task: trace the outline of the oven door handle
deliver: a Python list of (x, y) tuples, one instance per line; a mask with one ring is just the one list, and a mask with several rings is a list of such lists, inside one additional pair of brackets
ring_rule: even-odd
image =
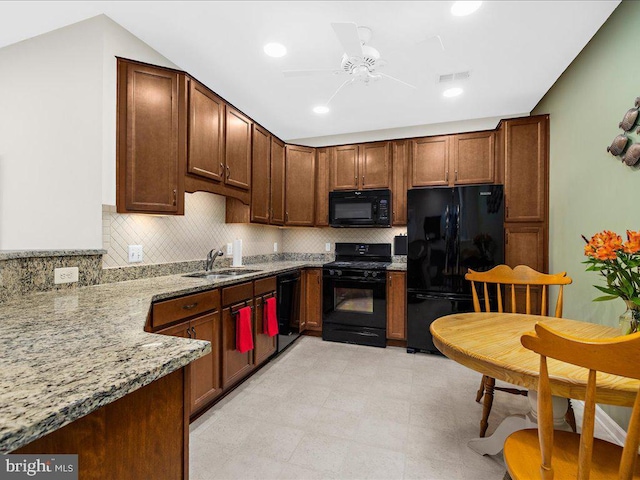
[(355, 281), (359, 283), (386, 283), (386, 279), (384, 277), (380, 278), (368, 278), (360, 277), (338, 276), (340, 277), (332, 276), (326, 276), (323, 278), (336, 281), (342, 281), (346, 280), (351, 281)]

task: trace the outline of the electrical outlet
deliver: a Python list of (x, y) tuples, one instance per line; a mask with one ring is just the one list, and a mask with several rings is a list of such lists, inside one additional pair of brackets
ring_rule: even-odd
[(273, 249), (274, 253), (277, 253), (278, 251), (278, 243), (276, 242), (274, 242)]
[(54, 268), (54, 283), (57, 284), (69, 283), (78, 282), (79, 275), (79, 271), (78, 267), (67, 267), (63, 268)]
[(330, 252), (331, 250), (331, 243), (327, 242), (326, 244), (325, 242), (325, 250), (326, 252)]
[(143, 261), (143, 245), (128, 245), (128, 259), (129, 263), (139, 263)]
[(228, 256), (233, 255), (233, 243), (227, 243), (226, 250), (227, 248), (227, 252), (226, 253)]

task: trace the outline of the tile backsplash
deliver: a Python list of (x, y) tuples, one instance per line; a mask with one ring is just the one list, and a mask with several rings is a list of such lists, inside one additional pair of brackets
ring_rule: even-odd
[(199, 260), (203, 260), (210, 249), (223, 247), (226, 255), (226, 244), (238, 238), (243, 240), (243, 256), (273, 254), (273, 245), (276, 241), (281, 252), (281, 230), (277, 227), (241, 224), (225, 224), (225, 197), (203, 192), (185, 193), (185, 216), (162, 216), (142, 214), (117, 214), (114, 206), (103, 205), (103, 248), (108, 251), (103, 257), (103, 267), (113, 267), (135, 265), (128, 262), (128, 245), (143, 245), (143, 264), (155, 264)]
[(225, 223), (225, 197), (203, 192), (185, 194), (185, 216), (164, 216), (141, 214), (117, 214), (114, 206), (103, 205), (103, 247), (107, 252), (103, 257), (103, 268), (135, 265), (128, 262), (128, 245), (143, 245), (143, 265), (203, 260), (210, 249), (222, 247), (238, 238), (243, 239), (243, 256), (268, 255), (273, 254), (273, 243), (278, 242), (278, 253), (305, 253), (318, 254), (325, 253), (325, 244), (330, 243), (332, 252), (337, 242), (393, 243), (393, 236), (406, 232), (406, 228), (301, 228), (283, 228), (268, 226)]

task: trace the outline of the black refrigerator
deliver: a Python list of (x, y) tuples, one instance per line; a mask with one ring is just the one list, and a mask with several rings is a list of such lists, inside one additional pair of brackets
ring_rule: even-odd
[(407, 351), (412, 354), (418, 351), (440, 353), (433, 343), (429, 328), (431, 323), (437, 318), (454, 313), (473, 311), (470, 283), (463, 278), (469, 268), (478, 271), (484, 271), (504, 262), (504, 206), (502, 185), (472, 185), (468, 186), (409, 189), (407, 197), (408, 218), (407, 229), (408, 241), (407, 264)]

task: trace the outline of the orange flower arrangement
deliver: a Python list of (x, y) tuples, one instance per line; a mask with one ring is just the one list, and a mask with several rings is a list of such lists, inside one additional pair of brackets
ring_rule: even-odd
[(623, 242), (622, 237), (614, 232), (606, 230), (596, 234), (589, 240), (582, 236), (587, 243), (583, 250), (588, 259), (584, 263), (588, 265), (587, 271), (599, 271), (606, 279), (607, 287), (595, 285), (595, 287), (606, 294), (593, 300), (602, 301), (620, 298), (626, 301), (629, 308), (640, 308), (640, 231), (633, 231), (627, 230), (627, 241)]

